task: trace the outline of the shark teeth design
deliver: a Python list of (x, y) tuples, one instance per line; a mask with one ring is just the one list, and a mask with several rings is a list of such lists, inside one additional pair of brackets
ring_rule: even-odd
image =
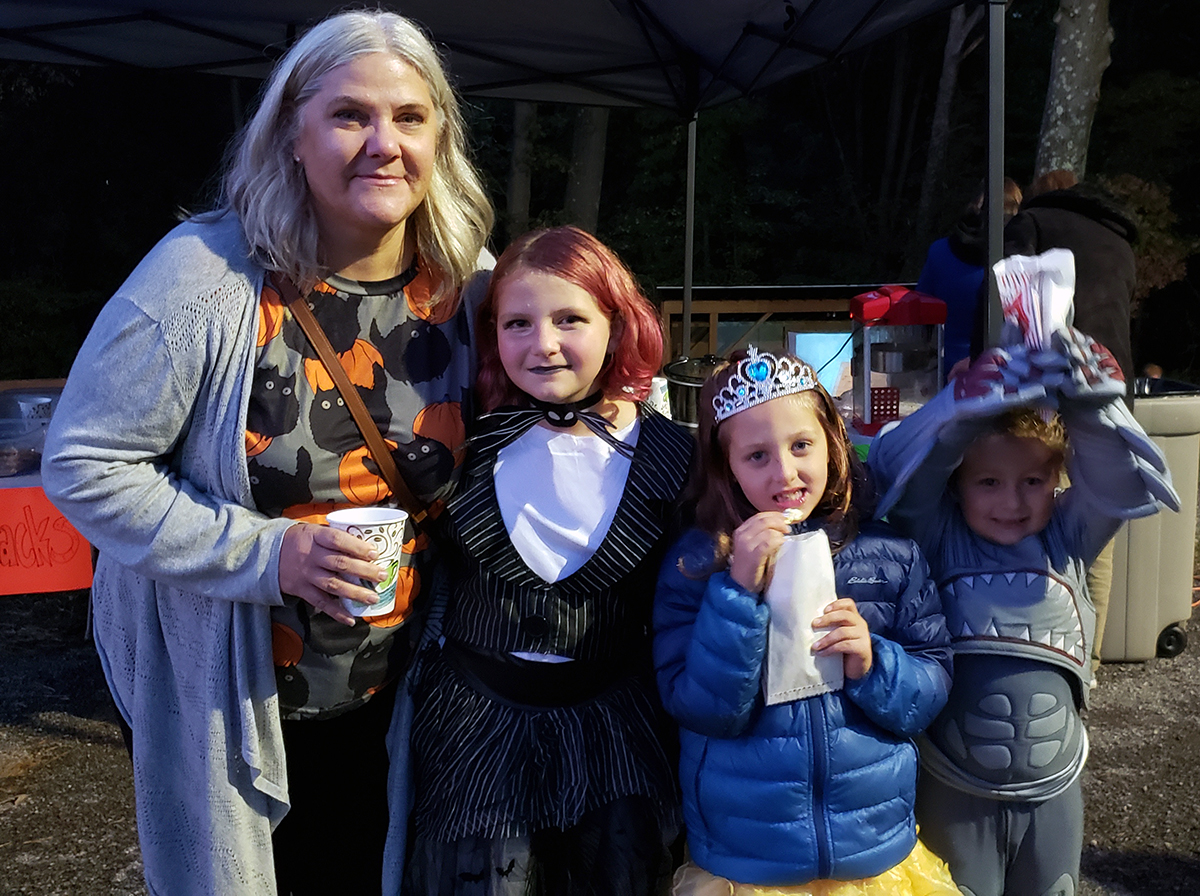
[(1083, 645), (1083, 641), (1081, 636), (1077, 636), (1071, 639), (1070, 653), (1073, 659), (1082, 664), (1085, 660)]
[[(1069, 657), (1072, 665), (1085, 666), (1087, 661), (1082, 621), (1072, 590), (1052, 574), (1020, 570), (1013, 572), (979, 573), (964, 575), (942, 586), (947, 599), (947, 616), (953, 619), (952, 629), (958, 629), (955, 639), (991, 639), (1024, 643), (1055, 651)], [(997, 594), (999, 602), (989, 602), (986, 586), (994, 586), (999, 589), (1008, 589), (1006, 594)]]

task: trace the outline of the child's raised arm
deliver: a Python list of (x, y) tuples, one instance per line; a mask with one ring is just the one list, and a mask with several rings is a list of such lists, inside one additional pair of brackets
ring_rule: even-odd
[(990, 349), (972, 364), (965, 377), (947, 386), (932, 401), (874, 441), (867, 459), (884, 495), (876, 509), (927, 548), (928, 526), (939, 517), (935, 510), (966, 447), (985, 427), (985, 421), (1014, 408), (1034, 405), (1058, 409), (1072, 448), (1066, 465), (1073, 485), (1080, 490), (1072, 497), (1073, 517), (1119, 520), (1152, 514), (1163, 506), (1178, 510), (1179, 503), (1161, 452), (1142, 430), (1119, 397), (1125, 392), (1119, 371), (1107, 350), (1076, 330), (1061, 330), (1055, 333), (1053, 350), (1031, 351), (1021, 345)]
[(890, 429), (877, 436), (871, 444), (867, 462), (882, 497), (876, 507), (876, 518), (885, 516), (902, 531), (924, 544), (927, 527), (936, 519), (935, 510), (940, 503), (949, 480), (965, 449), (975, 436), (975, 432), (948, 425), (954, 421), (953, 386), (948, 386), (928, 403)]
[(1115, 519), (1129, 519), (1153, 514), (1163, 506), (1178, 511), (1180, 504), (1162, 453), (1137, 422), (1123, 401), (1124, 383), (1115, 359), (1106, 348), (1077, 330), (1056, 332), (1055, 346), (1070, 363), (1070, 372), (1058, 389), (1059, 412), (1067, 431), (1071, 447), (1067, 468), (1073, 488), (1079, 488), (1096, 512)]
[(882, 496), (876, 508), (876, 518), (886, 515), (896, 526), (925, 546), (928, 526), (936, 519), (935, 511), (966, 448), (986, 429), (987, 420), (1012, 408), (1036, 403), (1047, 395), (1044, 384), (1028, 377), (1031, 369), (1021, 345), (1012, 350), (990, 349), (974, 362), (963, 376), (949, 384), (930, 401), (892, 428), (881, 433), (872, 443), (867, 461)]

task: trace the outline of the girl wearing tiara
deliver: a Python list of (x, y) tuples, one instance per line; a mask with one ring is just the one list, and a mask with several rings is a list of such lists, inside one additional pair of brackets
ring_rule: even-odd
[(679, 826), (672, 725), (657, 700), (650, 655), (650, 620), (655, 577), (665, 546), (664, 529), (685, 479), (694, 442), (689, 435), (643, 403), (661, 360), (662, 336), (658, 318), (623, 264), (595, 238), (571, 226), (524, 235), (502, 253), (479, 314), (480, 400), (487, 414), (473, 437), (460, 489), (448, 506), (448, 539), (458, 550), (440, 641), (424, 652), (411, 734), (415, 796), (404, 891), (413, 894), (652, 894), (670, 874), (668, 848)]
[[(664, 557), (654, 608), (654, 658), (663, 704), (680, 725), (683, 808), (691, 861), (676, 873), (673, 893), (700, 896), (771, 894), (830, 896), (875, 896), (958, 894), (944, 865), (918, 842), (913, 810), (918, 762), (912, 738), (934, 718), (947, 700), (950, 678), (950, 642), (936, 589), (915, 544), (870, 521), (869, 489), (835, 406), (809, 366), (793, 356), (764, 354), (752, 347), (712, 374), (701, 392), (698, 453), (685, 504), (696, 522)], [(840, 658), (843, 686), (791, 699), (792, 691), (764, 696), (772, 610), (763, 597), (786, 536), (822, 531), (830, 546), (836, 595), (813, 620), (815, 656)]]

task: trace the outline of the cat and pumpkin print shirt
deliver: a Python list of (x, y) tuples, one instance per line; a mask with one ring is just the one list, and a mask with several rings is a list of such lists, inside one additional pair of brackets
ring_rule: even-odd
[[(395, 279), (368, 284), (331, 276), (306, 298), (386, 441), (409, 488), (437, 514), (452, 488), (462, 459), (474, 372), (470, 333), (471, 302), (445, 299), (431, 308), (428, 300), (437, 288), (436, 275), (418, 264)], [(247, 418), (246, 449), (252, 492), (259, 510), (269, 515), (322, 524), (331, 510), (384, 503), (391, 497), (360, 432), (331, 378), (269, 277), (260, 295), (256, 366)], [(410, 535), (398, 580), (395, 611), (347, 626), (315, 611), (304, 601), (289, 597), (273, 613), (273, 650), (283, 718), (319, 718), (334, 715), (358, 705), (400, 673), (405, 652), (396, 635), (421, 590), (421, 554), (428, 545)]]

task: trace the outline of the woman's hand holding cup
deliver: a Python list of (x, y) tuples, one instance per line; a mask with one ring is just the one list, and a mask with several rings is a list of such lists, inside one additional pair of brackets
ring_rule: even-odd
[(350, 579), (365, 579), (381, 583), (386, 577), (386, 571), (375, 564), (379, 552), (373, 545), (347, 532), (335, 528), (307, 523), (297, 523), (285, 532), (280, 554), (279, 575), (281, 592), (299, 597), (337, 621), (350, 625), (354, 624), (355, 616), (348, 612), (340, 601), (345, 598), (365, 604), (375, 604), (378, 599), (374, 591)]

